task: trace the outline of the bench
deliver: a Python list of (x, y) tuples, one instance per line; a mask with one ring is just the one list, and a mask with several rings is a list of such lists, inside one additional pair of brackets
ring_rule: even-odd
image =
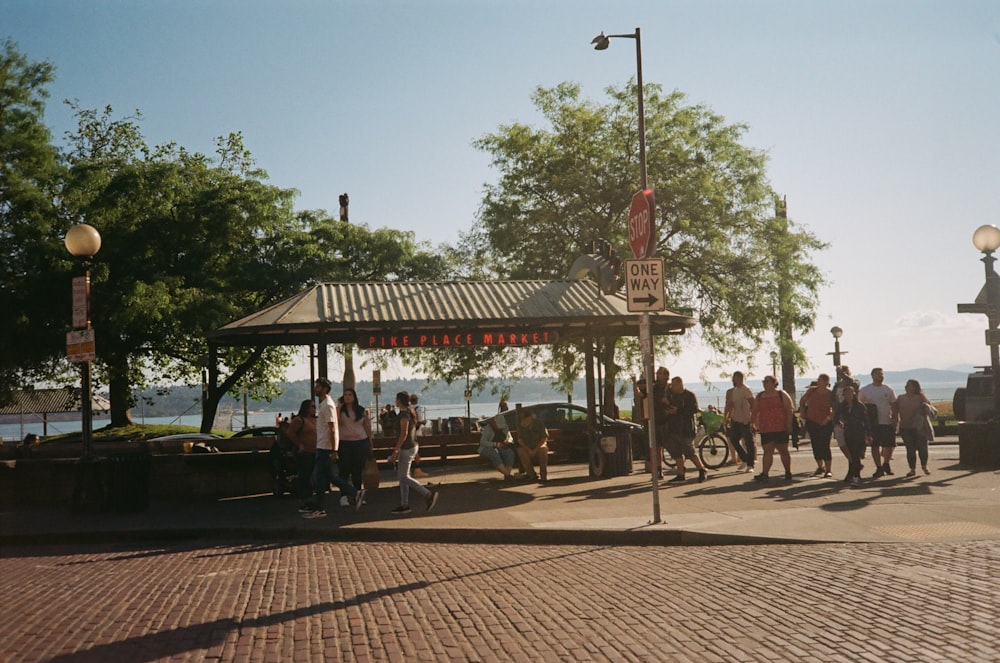
[[(443, 434), (420, 436), (416, 439), (419, 446), (419, 458), (426, 463), (438, 463), (443, 465), (450, 462), (473, 462), (481, 459), (478, 452), (480, 433)], [(374, 437), (372, 446), (374, 454), (379, 462), (389, 465), (389, 459), (398, 439), (394, 437)]]

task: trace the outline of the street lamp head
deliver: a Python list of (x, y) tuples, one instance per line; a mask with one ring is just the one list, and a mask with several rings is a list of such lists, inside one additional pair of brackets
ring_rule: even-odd
[(776, 360), (778, 356), (778, 354), (777, 352), (772, 350), (770, 353), (770, 356), (772, 360)]
[(93, 227), (87, 224), (83, 223), (72, 226), (66, 234), (64, 241), (66, 247), (70, 254), (76, 257), (91, 257), (97, 254), (101, 247), (101, 237), (98, 231)]
[(834, 326), (830, 331), (833, 337), (837, 339), (841, 338), (843, 331), (840, 327)]
[(1000, 230), (994, 225), (982, 225), (974, 232), (973, 239), (973, 244), (980, 252), (987, 253), (991, 253), (1000, 248)]
[(609, 47), (610, 43), (610, 39), (602, 31), (599, 35), (592, 39), (591, 43), (595, 45), (595, 50), (605, 50)]

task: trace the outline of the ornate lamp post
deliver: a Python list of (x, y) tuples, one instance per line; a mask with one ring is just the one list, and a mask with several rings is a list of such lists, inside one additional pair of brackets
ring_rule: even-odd
[[(79, 260), (82, 274), (73, 278), (73, 316), (72, 325), (75, 331), (70, 333), (68, 340), (68, 359), (81, 363), (81, 402), (83, 458), (88, 459), (91, 455), (92, 421), (93, 417), (92, 406), (91, 363), (94, 357), (93, 332), (90, 320), (89, 296), (90, 292), (90, 260), (97, 254), (101, 247), (101, 237), (98, 231), (88, 224), (82, 223), (71, 227), (66, 234), (64, 242), (68, 252)], [(79, 341), (75, 345), (72, 341)]]
[(993, 419), (1000, 418), (1000, 328), (1000, 278), (994, 268), (995, 258), (994, 253), (1000, 246), (1000, 230), (994, 225), (982, 225), (973, 234), (973, 245), (984, 254), (982, 259), (985, 269), (985, 283), (973, 304), (958, 304), (958, 313), (983, 313), (987, 315), (988, 327), (986, 334), (986, 343), (990, 348), (991, 359), (990, 368), (993, 385)]
[(847, 351), (842, 352), (840, 348), (840, 339), (844, 331), (839, 326), (834, 326), (830, 331), (835, 340), (834, 351), (826, 354), (833, 356), (833, 363), (836, 370), (841, 366), (841, 358), (842, 354), (847, 354)]
[(777, 351), (772, 350), (770, 353), (770, 356), (772, 364), (772, 375), (777, 376), (777, 365), (778, 355)]

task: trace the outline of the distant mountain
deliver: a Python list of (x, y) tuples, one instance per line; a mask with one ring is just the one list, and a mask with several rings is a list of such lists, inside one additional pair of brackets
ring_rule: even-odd
[[(885, 371), (885, 382), (890, 385), (901, 390), (906, 381), (910, 379), (915, 379), (923, 386), (939, 384), (964, 384), (969, 373), (974, 370), (971, 366), (966, 369), (956, 370), (950, 369), (946, 370), (925, 368), (913, 369), (902, 371)], [(865, 382), (862, 375), (855, 377)]]

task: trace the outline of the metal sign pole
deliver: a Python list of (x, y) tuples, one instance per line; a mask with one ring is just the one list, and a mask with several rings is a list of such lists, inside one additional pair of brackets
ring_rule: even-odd
[(647, 387), (647, 391), (645, 407), (648, 424), (648, 435), (649, 461), (651, 473), (651, 485), (653, 501), (653, 524), (661, 523), (659, 494), (658, 490), (659, 476), (659, 456), (660, 452), (657, 444), (655, 432), (656, 428), (655, 409), (653, 399), (655, 382), (653, 348), (649, 313), (640, 314), (639, 333), (644, 375)]

